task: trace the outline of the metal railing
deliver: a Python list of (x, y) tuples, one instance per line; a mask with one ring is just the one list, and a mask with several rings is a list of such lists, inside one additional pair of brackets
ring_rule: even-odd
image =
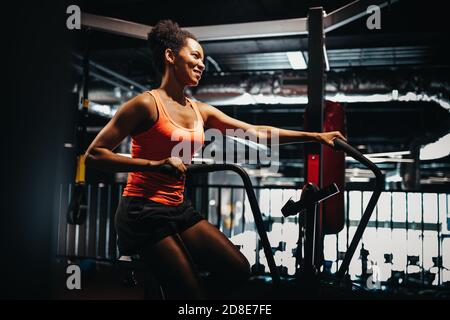
[[(426, 283), (425, 272), (432, 270), (435, 275), (433, 285), (440, 285), (450, 280), (450, 237), (449, 194), (443, 193), (403, 192), (382, 192), (382, 194), (362, 240), (355, 251), (361, 255), (360, 259), (354, 258), (350, 266), (350, 276), (354, 278), (366, 272), (363, 268), (367, 261), (360, 260), (364, 255), (364, 250), (368, 251), (369, 270), (372, 265), (389, 265), (392, 271), (408, 273), (411, 268), (422, 275), (419, 281)], [(100, 185), (87, 185), (87, 219), (83, 225), (68, 225), (66, 219), (66, 212), (70, 197), (72, 185), (61, 185), (57, 252), (57, 256), (84, 258), (103, 260), (116, 260), (119, 255), (116, 245), (116, 235), (114, 225), (114, 216), (123, 188), (122, 184)], [(260, 263), (268, 267), (259, 241), (244, 187), (240, 185), (191, 185), (186, 193), (195, 207), (242, 249), (251, 264)], [(281, 214), (281, 206), (291, 197), (299, 199), (301, 190), (297, 188), (280, 186), (255, 186), (255, 191), (277, 266), (287, 267), (282, 272), (292, 274), (293, 262), (290, 257), (298, 236), (297, 217), (284, 218)], [(325, 239), (325, 260), (330, 261), (332, 271), (337, 271), (342, 262), (343, 254), (347, 249), (371, 192), (356, 190), (347, 190), (345, 194), (346, 221), (344, 229), (338, 235), (327, 235)]]

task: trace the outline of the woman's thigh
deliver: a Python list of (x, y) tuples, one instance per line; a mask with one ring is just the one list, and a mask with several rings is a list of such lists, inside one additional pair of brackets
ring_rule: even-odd
[(250, 271), (249, 263), (245, 257), (226, 236), (206, 220), (202, 220), (180, 234), (181, 238), (196, 262), (205, 267), (212, 273), (225, 274), (229, 274), (239, 278), (248, 278)]
[(205, 296), (198, 273), (193, 262), (182, 241), (178, 234), (170, 236), (166, 237), (155, 244), (147, 247), (141, 251), (141, 255), (150, 266), (155, 275), (166, 290), (170, 299), (204, 299)]

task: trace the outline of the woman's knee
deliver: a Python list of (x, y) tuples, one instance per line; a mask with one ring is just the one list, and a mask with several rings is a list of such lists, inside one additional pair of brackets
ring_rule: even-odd
[(236, 280), (236, 281), (240, 282), (245, 281), (249, 278), (251, 274), (251, 270), (250, 265), (248, 261), (245, 257), (243, 257), (236, 262), (233, 267), (233, 275)]

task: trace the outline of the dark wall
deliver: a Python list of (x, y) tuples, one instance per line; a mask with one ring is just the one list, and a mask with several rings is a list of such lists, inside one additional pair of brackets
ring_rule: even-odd
[(68, 49), (76, 35), (66, 28), (66, 11), (67, 3), (59, 1), (12, 2), (6, 6), (2, 20), (2, 51), (7, 54), (2, 63), (7, 71), (1, 75), (4, 81), (2, 93), (2, 152), (1, 191), (0, 250), (1, 257), (0, 270), (0, 294), (1, 298), (23, 299), (46, 298), (51, 296), (50, 260), (53, 248), (52, 232), (56, 210), (55, 195), (63, 175), (67, 173), (66, 164), (62, 158), (63, 144), (70, 133), (72, 127), (70, 90), (72, 85), (71, 72), (69, 68)]

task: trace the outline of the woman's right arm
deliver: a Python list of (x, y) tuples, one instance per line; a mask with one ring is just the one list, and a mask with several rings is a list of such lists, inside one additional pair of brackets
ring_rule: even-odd
[(117, 154), (112, 151), (129, 135), (145, 122), (155, 121), (157, 116), (156, 105), (153, 97), (146, 94), (141, 94), (128, 101), (120, 107), (114, 116), (96, 137), (88, 148), (85, 154), (85, 162), (86, 166), (95, 168), (103, 171), (118, 172), (152, 171), (158, 169), (158, 167), (165, 163), (165, 160), (152, 160), (135, 158), (131, 158)]

